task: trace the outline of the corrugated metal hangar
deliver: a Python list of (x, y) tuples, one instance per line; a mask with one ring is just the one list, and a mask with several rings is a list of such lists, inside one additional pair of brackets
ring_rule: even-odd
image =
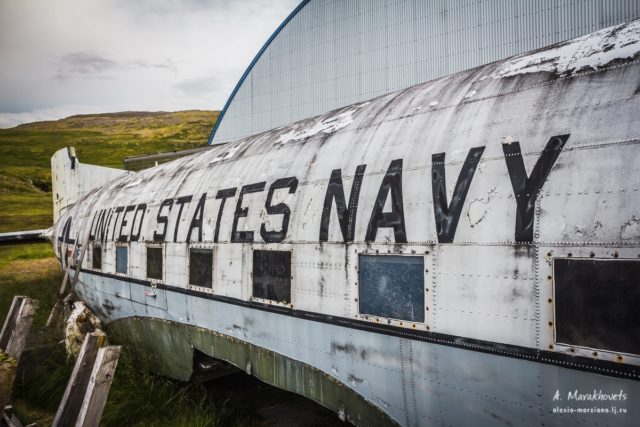
[(232, 141), (347, 105), (521, 53), (560, 42), (640, 17), (640, 2), (636, 0), (476, 0), (458, 1), (434, 0), (303, 0), (267, 41), (251, 63), (232, 92), (209, 139), (210, 144)]

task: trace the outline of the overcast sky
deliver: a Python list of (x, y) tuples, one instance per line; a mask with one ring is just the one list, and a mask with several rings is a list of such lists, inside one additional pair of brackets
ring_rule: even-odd
[(27, 122), (62, 118), (74, 114), (133, 110), (154, 111), (171, 111), (187, 109), (222, 109), (231, 91), (258, 50), (282, 21), (299, 4), (297, 0), (0, 0), (0, 127), (4, 128)]

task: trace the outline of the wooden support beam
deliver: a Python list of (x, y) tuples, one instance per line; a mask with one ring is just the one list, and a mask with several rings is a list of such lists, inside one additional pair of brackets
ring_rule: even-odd
[(121, 350), (121, 346), (109, 346), (99, 350), (93, 369), (87, 391), (76, 423), (76, 427), (98, 427), (108, 395)]
[[(0, 336), (0, 350), (4, 354), (0, 361), (0, 408), (3, 408), (10, 403), (13, 386), (15, 380), (18, 364), (26, 343), (26, 339), (33, 321), (33, 316), (38, 306), (38, 301), (24, 296), (14, 296), (11, 306), (4, 323)], [(5, 359), (7, 355), (10, 359)]]
[(34, 427), (37, 425), (34, 423), (24, 426), (16, 416), (13, 411), (13, 407), (9, 405), (6, 405), (2, 414), (2, 419), (7, 427)]
[(70, 378), (53, 421), (52, 427), (58, 427), (74, 425), (80, 411), (84, 396), (86, 394), (94, 364), (100, 348), (104, 345), (105, 337), (103, 334), (91, 333), (86, 335)]
[[(65, 265), (66, 265), (64, 277), (59, 290), (58, 297), (50, 314), (45, 327), (49, 328), (55, 325), (59, 318), (62, 311), (63, 306), (62, 302), (65, 296), (67, 284), (70, 276), (70, 269), (69, 265), (75, 263), (76, 261), (74, 274), (71, 280), (70, 291), (73, 292), (77, 283), (86, 251), (89, 244), (88, 240), (83, 244), (80, 239), (80, 233), (78, 232), (72, 251), (70, 262), (68, 259)], [(77, 261), (74, 258), (78, 245), (81, 245), (82, 248)]]
[(14, 296), (12, 303), (0, 333), (0, 349), (6, 349), (7, 345), (12, 334), (21, 305), (22, 301), (25, 297), (23, 296)]
[(84, 258), (87, 248), (89, 245), (88, 239), (80, 246), (82, 246), (80, 254), (76, 264), (75, 273), (73, 277), (71, 282), (70, 291), (73, 292), (77, 283)]
[(33, 317), (38, 306), (38, 301), (24, 296), (15, 296), (12, 303), (11, 307), (0, 333), (0, 347), (7, 355), (19, 362), (19, 360), (25, 345), (27, 336), (33, 321)]

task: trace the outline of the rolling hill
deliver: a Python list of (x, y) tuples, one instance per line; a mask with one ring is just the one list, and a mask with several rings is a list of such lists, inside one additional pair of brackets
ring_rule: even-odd
[(65, 119), (25, 124), (9, 129), (0, 129), (0, 205), (2, 209), (0, 216), (0, 232), (44, 228), (52, 226), (52, 207), (50, 158), (55, 151), (66, 146), (74, 146), (81, 162), (123, 169), (123, 158), (127, 157), (192, 148), (205, 145), (220, 112), (192, 110), (175, 112), (128, 112), (71, 116)]

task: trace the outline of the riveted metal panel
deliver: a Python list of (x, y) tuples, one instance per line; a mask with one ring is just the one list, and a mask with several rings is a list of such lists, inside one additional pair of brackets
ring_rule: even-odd
[(434, 320), (432, 330), (444, 333), (452, 333), (451, 325), (456, 324), (458, 328), (464, 328), (464, 335), (479, 339), (485, 339), (490, 335), (492, 340), (500, 342), (516, 342), (522, 346), (535, 347), (535, 333), (537, 321), (536, 295), (534, 263), (531, 255), (535, 253), (534, 247), (526, 246), (500, 247), (472, 245), (449, 245), (441, 247), (437, 255), (437, 268), (432, 272), (435, 279), (433, 286), (434, 304), (432, 308)]
[(555, 326), (556, 341), (565, 344), (600, 349), (622, 353), (640, 354), (640, 311), (636, 310), (640, 303), (640, 260), (634, 259), (623, 260), (619, 259), (573, 258), (555, 258), (554, 263)]

